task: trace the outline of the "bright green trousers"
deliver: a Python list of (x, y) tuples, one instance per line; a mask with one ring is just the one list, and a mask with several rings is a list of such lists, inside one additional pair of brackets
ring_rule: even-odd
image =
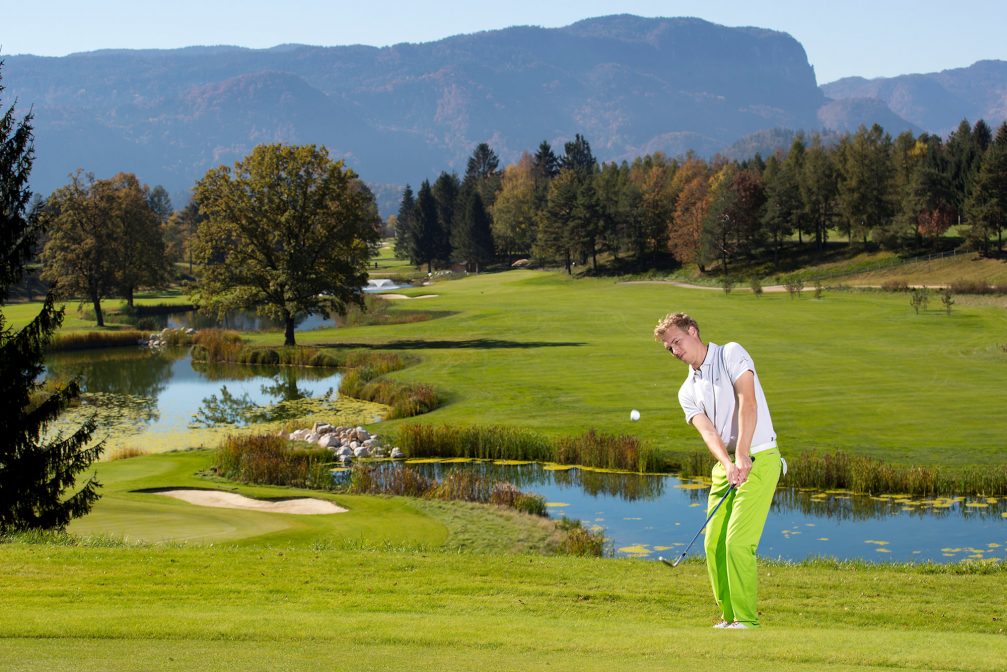
[[(757, 453), (747, 481), (730, 493), (706, 527), (705, 544), (708, 571), (716, 601), (726, 622), (738, 621), (753, 627), (759, 626), (757, 607), (757, 568), (756, 553), (781, 471), (781, 460), (778, 447)], [(708, 502), (707, 516), (730, 488), (723, 465), (718, 462), (712, 471), (712, 484)]]

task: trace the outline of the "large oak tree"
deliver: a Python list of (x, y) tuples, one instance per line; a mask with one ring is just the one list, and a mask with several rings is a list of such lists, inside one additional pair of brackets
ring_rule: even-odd
[(220, 311), (236, 308), (254, 308), (258, 313), (284, 322), (286, 345), (295, 345), (294, 329), (296, 317), (309, 314), (344, 314), (350, 305), (364, 306), (362, 286), (366, 285), (368, 261), (375, 253), (381, 225), (371, 191), (340, 161), (332, 161), (323, 146), (260, 145), (232, 168), (221, 166), (210, 170), (196, 185), (194, 197), (205, 220), (199, 226), (193, 250), (199, 268), (197, 289), (193, 296), (199, 306)]

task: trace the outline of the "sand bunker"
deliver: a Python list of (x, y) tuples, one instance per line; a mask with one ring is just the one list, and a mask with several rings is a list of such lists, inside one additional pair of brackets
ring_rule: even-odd
[(192, 504), (202, 506), (305, 515), (318, 515), (340, 513), (348, 511), (331, 502), (312, 498), (302, 498), (272, 501), (253, 499), (234, 493), (211, 490), (169, 490), (156, 493), (185, 501)]
[(383, 293), (381, 294), (376, 294), (377, 297), (393, 300), (413, 300), (434, 298), (438, 295), (429, 294), (412, 297), (403, 294), (391, 293)]

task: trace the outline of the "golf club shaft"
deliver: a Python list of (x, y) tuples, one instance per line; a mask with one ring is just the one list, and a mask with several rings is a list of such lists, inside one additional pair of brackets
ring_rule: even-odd
[(674, 562), (671, 566), (677, 566), (684, 558), (717, 511), (724, 502), (730, 493), (734, 490), (735, 486), (732, 484), (727, 491), (715, 506), (706, 519), (701, 527), (683, 552)]
[[(672, 567), (676, 567), (687, 554), (696, 540), (707, 526), (712, 518), (731, 492), (736, 488), (732, 483), (728, 489), (709, 514), (704, 523), (683, 552), (678, 556), (674, 562), (669, 562), (662, 558), (661, 560), (663, 563)], [(754, 463), (754, 456), (752, 460)]]

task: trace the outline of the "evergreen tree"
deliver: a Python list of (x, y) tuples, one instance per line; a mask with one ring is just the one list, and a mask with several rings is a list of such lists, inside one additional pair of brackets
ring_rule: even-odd
[(778, 268), (783, 244), (799, 225), (797, 213), (803, 211), (798, 175), (793, 172), (794, 166), (785, 162), (781, 162), (775, 155), (767, 160), (763, 178), (766, 200), (765, 207), (762, 217), (762, 222), (772, 242), (774, 254), (774, 263)]
[(487, 143), (480, 143), (474, 150), (472, 155), (468, 160), (463, 184), (470, 188), (474, 188), (479, 192), (485, 207), (490, 208), (495, 203), (496, 195), (499, 190), (501, 181), (501, 172), (499, 168), (499, 158)]
[(891, 138), (875, 123), (869, 131), (862, 125), (852, 137), (845, 138), (840, 144), (838, 203), (843, 217), (842, 228), (852, 242), (853, 236), (862, 237), (866, 247), (869, 235), (875, 232), (880, 232), (890, 221), (894, 211), (893, 165), (891, 159)]
[(539, 146), (534, 158), (534, 168), (538, 176), (546, 180), (550, 179), (558, 175), (560, 168), (560, 162), (547, 141), (543, 140)]
[(395, 226), (394, 252), (397, 257), (403, 259), (407, 259), (413, 264), (417, 266), (420, 262), (412, 256), (416, 247), (415, 208), (416, 207), (414, 195), (411, 187), (407, 184), (404, 189), (397, 216)]
[(576, 226), (576, 214), (578, 206), (579, 182), (573, 170), (562, 170), (550, 183), (546, 207), (539, 214), (535, 254), (542, 259), (560, 261), (568, 274), (572, 274), (573, 256), (575, 252), (575, 241), (574, 230)]
[(461, 197), (461, 215), (456, 222), (452, 240), (456, 256), (464, 260), (467, 268), (471, 267), (479, 274), (481, 265), (492, 260), (494, 256), (494, 248), (490, 218), (484, 206), (479, 192), (473, 189), (464, 191)]
[(560, 167), (582, 173), (589, 173), (593, 172), (596, 166), (597, 162), (593, 154), (589, 143), (583, 136), (578, 133), (573, 141), (568, 142), (564, 144), (564, 155), (560, 162)]
[[(79, 394), (77, 381), (51, 387), (38, 382), (43, 370), (44, 352), (63, 320), (63, 308), (56, 309), (54, 295), (50, 289), (39, 315), (19, 330), (14, 330), (0, 311), (0, 396), (5, 406), (0, 418), (0, 533), (32, 529), (64, 529), (72, 519), (87, 514), (99, 497), (97, 490), (100, 486), (93, 475), (75, 492), (66, 497), (67, 490), (75, 487), (78, 475), (99, 458), (104, 446), (100, 443), (87, 447), (95, 427), (93, 417), (69, 435), (46, 436), (48, 428)], [(34, 212), (26, 215), (26, 208), (31, 199), (28, 181), (34, 158), (31, 114), (17, 121), (12, 105), (0, 119), (0, 308), (6, 303), (11, 286), (19, 282), (41, 234), (41, 223)]]
[(453, 249), (453, 231), (459, 214), (457, 211), (460, 206), (459, 198), (461, 186), (457, 176), (452, 173), (442, 172), (431, 188), (436, 204), (439, 228), (439, 237), (435, 244), (435, 259), (439, 262), (446, 264), (454, 258)]
[(832, 225), (837, 194), (837, 175), (832, 155), (823, 145), (820, 136), (814, 135), (805, 155), (804, 163), (799, 179), (800, 192), (804, 210), (814, 234), (816, 249), (822, 253), (827, 239), (828, 231)]
[(439, 223), (436, 200), (433, 195), (429, 181), (424, 180), (417, 195), (414, 213), (415, 225), (415, 234), (413, 242), (413, 247), (410, 257), (417, 264), (426, 263), (428, 274), (432, 273), (434, 264), (438, 257), (439, 250), (443, 236)]
[(966, 205), (970, 225), (967, 232), (968, 239), (986, 256), (990, 255), (990, 238), (996, 235), (999, 252), (1003, 251), (1003, 231), (1007, 223), (1007, 121), (998, 130), (995, 140), (986, 150), (971, 193)]

